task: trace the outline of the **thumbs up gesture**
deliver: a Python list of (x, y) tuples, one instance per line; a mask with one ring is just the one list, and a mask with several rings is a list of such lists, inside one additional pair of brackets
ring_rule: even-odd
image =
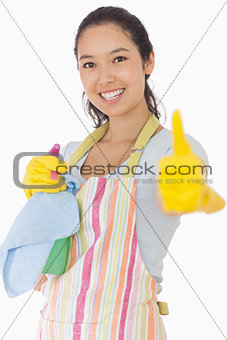
[(212, 213), (221, 209), (225, 206), (225, 201), (212, 189), (208, 185), (204, 184), (206, 175), (203, 172), (205, 166), (201, 159), (193, 153), (184, 135), (181, 119), (179, 111), (175, 111), (172, 118), (173, 128), (173, 153), (171, 156), (162, 158), (159, 162), (159, 172), (157, 184), (159, 204), (161, 204), (161, 209), (167, 214), (173, 215), (193, 212), (197, 211), (199, 212)]

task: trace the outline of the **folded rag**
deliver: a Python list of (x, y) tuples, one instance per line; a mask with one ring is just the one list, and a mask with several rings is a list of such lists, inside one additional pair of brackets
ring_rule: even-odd
[(15, 297), (25, 292), (34, 287), (42, 271), (46, 273), (51, 273), (56, 275), (60, 275), (64, 272), (67, 261), (67, 257), (70, 246), (70, 236), (79, 231), (80, 225), (79, 208), (75, 194), (80, 186), (79, 182), (70, 174), (65, 174), (64, 176), (67, 189), (54, 194), (50, 193), (38, 192), (33, 195), (27, 202), (17, 216), (0, 248), (0, 268), (6, 292), (9, 297)]

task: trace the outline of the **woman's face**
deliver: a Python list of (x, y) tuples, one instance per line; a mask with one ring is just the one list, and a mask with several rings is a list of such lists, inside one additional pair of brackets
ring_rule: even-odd
[(146, 102), (144, 97), (145, 79), (145, 73), (150, 74), (154, 66), (154, 53), (152, 52), (149, 61), (145, 64), (145, 68), (143, 71), (142, 60), (137, 48), (128, 36), (127, 36), (117, 27), (111, 24), (103, 24), (103, 25), (92, 27), (85, 30), (80, 39), (78, 45), (78, 64), (81, 80), (86, 94), (89, 100), (100, 110), (109, 116), (118, 115), (131, 110), (137, 106), (147, 108)]

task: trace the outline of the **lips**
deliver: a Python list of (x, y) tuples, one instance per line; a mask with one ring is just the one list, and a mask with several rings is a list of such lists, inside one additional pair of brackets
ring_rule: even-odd
[(106, 93), (104, 94), (109, 93), (119, 90), (123, 90), (121, 89), (125, 90), (125, 88), (115, 88), (117, 89), (112, 89), (104, 91), (99, 92), (99, 95), (101, 95), (101, 93)]
[[(115, 95), (117, 96), (109, 97), (107, 96), (105, 99), (101, 94), (101, 92), (99, 95), (101, 99), (105, 104), (108, 103), (106, 104), (114, 103), (120, 100), (123, 95), (125, 92), (125, 88), (122, 88), (123, 92), (120, 92), (122, 93)], [(105, 92), (108, 93), (113, 92), (111, 91), (107, 91), (109, 92)], [(103, 91), (102, 93), (104, 93)]]

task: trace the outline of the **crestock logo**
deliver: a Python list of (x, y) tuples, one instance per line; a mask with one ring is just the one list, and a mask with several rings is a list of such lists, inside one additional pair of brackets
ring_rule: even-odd
[[(89, 165), (86, 165), (81, 168), (81, 174), (84, 175), (92, 175), (90, 174), (99, 175), (105, 175), (105, 168), (108, 168), (108, 174), (112, 175), (116, 175), (116, 171), (119, 175), (129, 174), (130, 167), (127, 165), (121, 165), (117, 167), (113, 165), (109, 164), (105, 166), (103, 165), (96, 165), (93, 167)], [(209, 173), (206, 168), (210, 168), (210, 174), (212, 174), (212, 167), (208, 165), (194, 165), (192, 166), (183, 164), (177, 167), (174, 165), (167, 165), (164, 170), (166, 175), (173, 176), (177, 174), (185, 176), (192, 174), (193, 175), (197, 174), (196, 168), (200, 168), (202, 176), (205, 172)], [(153, 171), (155, 166), (155, 165), (148, 166), (147, 162), (144, 162), (144, 167), (141, 165), (132, 165), (131, 170), (133, 175), (145, 175), (150, 174), (155, 176), (157, 174)], [(70, 174), (75, 167), (78, 171), (80, 169), (79, 165), (69, 166)], [(111, 173), (111, 168), (115, 169)], [(91, 170), (94, 169), (94, 171)], [(127, 169), (127, 171), (124, 170)]]
[[(56, 184), (52, 184), (46, 185), (48, 184), (36, 185), (30, 185), (21, 183), (19, 177), (19, 164), (20, 160), (24, 157), (31, 156), (37, 157), (35, 156), (49, 156), (51, 155), (46, 152), (22, 152), (18, 154), (14, 157), (13, 164), (13, 178), (15, 185), (21, 188), (26, 189), (51, 189), (60, 188), (64, 183), (64, 178), (60, 176), (59, 176), (59, 180)], [(60, 153), (58, 157), (59, 163), (59, 164), (56, 168), (56, 172), (59, 174), (58, 170), (61, 167), (65, 168), (65, 173), (67, 173), (67, 168), (65, 167), (63, 158), (61, 154)]]
[[(192, 166), (185, 164), (178, 166), (170, 164), (164, 168), (164, 174), (168, 176), (165, 180), (165, 184), (176, 184), (187, 183), (191, 184), (198, 183), (202, 184), (210, 182), (211, 184), (212, 180), (204, 179), (199, 179), (192, 176), (198, 173), (198, 169), (201, 169), (201, 175), (208, 174), (212, 174), (212, 167), (207, 165), (194, 165)], [(77, 169), (81, 175), (104, 176), (106, 175), (106, 167), (109, 175), (115, 175), (116, 173), (120, 176), (124, 174), (130, 174), (130, 167), (126, 165), (115, 166), (110, 164), (106, 165), (95, 165), (94, 167), (87, 165), (81, 167), (77, 165), (67, 167), (63, 164), (64, 162), (63, 158), (61, 154), (58, 155), (59, 164), (56, 168), (57, 174), (62, 175), (67, 173), (71, 174), (74, 169)], [(19, 164), (20, 160), (24, 157), (31, 156), (51, 156), (46, 152), (21, 152), (15, 156), (13, 163), (13, 178), (15, 185), (21, 188), (28, 189), (49, 189), (60, 188), (64, 183), (64, 178), (60, 175), (58, 183), (53, 184), (49, 184), (31, 185), (21, 183), (19, 179)], [(152, 183), (163, 183), (163, 179), (153, 180), (156, 175), (155, 170), (156, 165), (151, 165), (149, 166), (147, 162), (144, 162), (144, 166), (142, 165), (136, 165), (131, 167), (132, 174), (138, 176), (145, 175), (147, 180), (149, 179), (153, 181)], [(64, 168), (66, 172), (62, 173), (62, 168)], [(173, 177), (178, 174), (178, 179)], [(61, 168), (61, 172), (59, 173), (59, 168)], [(111, 168), (115, 169), (111, 172)], [(179, 179), (179, 174), (181, 176)], [(188, 175), (192, 175), (191, 177)]]
[[(165, 179), (165, 183), (168, 184), (185, 184), (183, 183), (192, 184), (209, 184), (213, 183), (213, 179), (198, 178), (198, 172), (199, 173), (198, 169), (201, 169), (200, 175), (204, 175), (204, 171), (205, 169), (205, 173), (208, 177), (208, 172), (207, 168), (210, 169), (210, 174), (212, 174), (212, 167), (207, 165), (193, 165), (193, 166), (185, 164), (183, 164), (179, 166), (173, 165), (169, 165), (165, 167), (165, 174), (169, 176), (169, 177)], [(174, 178), (175, 175), (181, 175), (181, 177), (179, 178)], [(196, 176), (190, 178), (189, 175), (196, 175), (197, 177), (194, 177)], [(163, 179), (160, 179), (159, 183), (163, 183)], [(186, 178), (182, 177), (184, 176), (188, 176)]]
[[(92, 174), (97, 175), (105, 175), (106, 171), (105, 170), (106, 167), (108, 170), (108, 174), (112, 175), (116, 175), (116, 171), (118, 175), (129, 174), (130, 172), (130, 167), (126, 165), (115, 166), (110, 164), (109, 164), (105, 166), (103, 165), (95, 165), (94, 167), (87, 165), (81, 167), (81, 175), (88, 175)], [(147, 167), (147, 162), (145, 162), (144, 173), (143, 172), (143, 166), (141, 165), (135, 165), (131, 167), (132, 174), (135, 175), (141, 175), (143, 174), (147, 175), (149, 173), (155, 176), (155, 172), (151, 171), (154, 166), (154, 165)], [(75, 167), (79, 171), (80, 167), (76, 165), (74, 166), (70, 166), (69, 168), (70, 174)], [(111, 173), (111, 168), (115, 169)], [(127, 171), (124, 170), (127, 169)]]

